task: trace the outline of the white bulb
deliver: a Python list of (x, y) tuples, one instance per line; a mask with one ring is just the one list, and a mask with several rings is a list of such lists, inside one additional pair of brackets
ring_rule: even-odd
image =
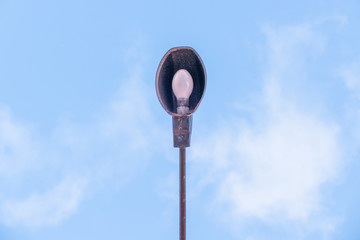
[(193, 80), (190, 74), (187, 70), (183, 69), (179, 69), (175, 74), (172, 80), (172, 89), (175, 95), (178, 100), (183, 99), (189, 99), (190, 96), (193, 90)]
[(175, 74), (172, 80), (172, 88), (175, 95), (177, 99), (177, 113), (182, 115), (186, 114), (189, 110), (189, 98), (193, 90), (193, 80), (190, 74), (187, 70), (183, 69), (179, 69)]

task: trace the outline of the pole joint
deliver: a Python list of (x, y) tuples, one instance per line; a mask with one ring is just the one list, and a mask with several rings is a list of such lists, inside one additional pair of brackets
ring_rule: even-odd
[(174, 147), (183, 148), (189, 147), (190, 145), (190, 141), (192, 126), (192, 115), (186, 115), (182, 116), (173, 116), (173, 131)]

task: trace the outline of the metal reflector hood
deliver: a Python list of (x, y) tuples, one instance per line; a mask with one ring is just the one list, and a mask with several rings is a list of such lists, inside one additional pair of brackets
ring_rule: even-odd
[(206, 86), (206, 73), (204, 65), (200, 57), (195, 50), (190, 47), (176, 47), (169, 50), (162, 59), (157, 70), (156, 77), (156, 90), (159, 101), (165, 110), (172, 116), (182, 116), (177, 113), (177, 101), (172, 89), (172, 81), (173, 77), (178, 70), (183, 69), (187, 70), (192, 76), (194, 87), (189, 99), (189, 112), (185, 115), (191, 115), (198, 107), (203, 97)]

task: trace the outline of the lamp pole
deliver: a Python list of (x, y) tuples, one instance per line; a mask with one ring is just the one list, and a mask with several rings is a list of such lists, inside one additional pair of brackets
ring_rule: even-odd
[(179, 148), (179, 193), (180, 197), (179, 201), (180, 209), (180, 240), (186, 240), (186, 147), (190, 147), (190, 140), (192, 128), (192, 115), (200, 104), (204, 94), (206, 86), (206, 73), (204, 65), (200, 57), (195, 50), (190, 47), (177, 47), (171, 49), (165, 54), (160, 63), (156, 75), (156, 79), (155, 83), (157, 96), (164, 109), (172, 116), (173, 126), (173, 139), (174, 147)]
[(186, 150), (185, 148), (181, 148), (179, 149), (180, 157), (180, 169), (179, 173), (180, 179), (180, 240), (185, 240), (186, 238)]

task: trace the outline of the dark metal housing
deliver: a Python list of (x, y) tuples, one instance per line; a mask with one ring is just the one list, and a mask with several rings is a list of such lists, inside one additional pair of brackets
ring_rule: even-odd
[(203, 97), (206, 86), (206, 73), (204, 65), (200, 57), (194, 49), (190, 47), (176, 47), (169, 50), (162, 59), (157, 70), (156, 77), (156, 90), (159, 101), (165, 110), (172, 116), (183, 116), (177, 113), (177, 103), (176, 98), (172, 90), (172, 78), (179, 69), (186, 69), (192, 76), (194, 85), (192, 94), (190, 95), (189, 102), (189, 112), (185, 115), (191, 115), (198, 107)]
[[(158, 98), (162, 106), (169, 114), (173, 116), (173, 133), (174, 147), (185, 148), (190, 146), (190, 139), (192, 127), (192, 118), (191, 114), (195, 112), (203, 97), (206, 86), (206, 73), (204, 65), (200, 57), (195, 50), (190, 47), (176, 47), (169, 50), (162, 59), (157, 70), (156, 77), (156, 90)], [(181, 69), (185, 69), (191, 74), (193, 81), (193, 90), (189, 98), (189, 111), (185, 114), (177, 114), (177, 100), (172, 89), (172, 80), (176, 72)]]

